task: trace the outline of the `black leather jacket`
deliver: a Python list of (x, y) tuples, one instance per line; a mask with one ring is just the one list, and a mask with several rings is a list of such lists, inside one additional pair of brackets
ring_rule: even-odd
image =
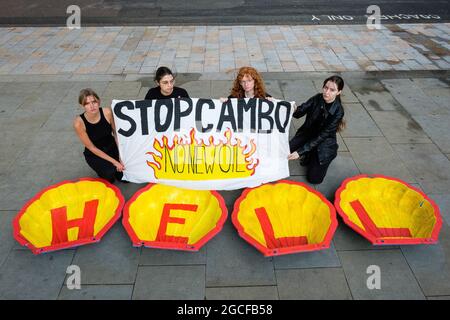
[(321, 93), (319, 93), (308, 100), (297, 108), (293, 115), (294, 118), (300, 118), (306, 114), (305, 123), (300, 127), (296, 133), (296, 135), (307, 136), (307, 141), (297, 152), (300, 154), (311, 151), (312, 149), (317, 148), (319, 161), (321, 165), (331, 162), (337, 155), (338, 146), (336, 138), (336, 134), (339, 124), (344, 116), (344, 110), (338, 97), (327, 110), (325, 106), (325, 102)]

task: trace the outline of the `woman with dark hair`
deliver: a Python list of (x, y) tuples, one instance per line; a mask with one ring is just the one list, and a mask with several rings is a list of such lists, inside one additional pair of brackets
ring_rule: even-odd
[(163, 66), (158, 68), (155, 74), (154, 80), (158, 86), (150, 89), (145, 96), (145, 100), (161, 99), (180, 98), (190, 98), (186, 90), (182, 88), (174, 86), (175, 78), (172, 72), (169, 68)]
[(341, 102), (340, 95), (344, 87), (344, 80), (340, 77), (336, 75), (328, 78), (323, 82), (322, 92), (312, 97), (296, 109), (293, 115), (294, 118), (300, 118), (306, 115), (305, 123), (299, 129), (289, 143), (291, 153), (288, 157), (289, 160), (301, 159), (300, 164), (307, 167), (307, 181), (313, 184), (320, 184), (323, 180), (332, 161), (337, 155), (338, 146), (335, 134), (345, 128), (344, 114), (344, 110)]
[(75, 131), (81, 141), (85, 145), (84, 153), (85, 159), (89, 166), (97, 173), (99, 177), (107, 180), (111, 182), (122, 179), (123, 174), (122, 171), (126, 169), (120, 160), (115, 133), (115, 126), (111, 108), (100, 108), (100, 98), (92, 89), (88, 88), (80, 91), (78, 102), (85, 111), (75, 118), (73, 123)]

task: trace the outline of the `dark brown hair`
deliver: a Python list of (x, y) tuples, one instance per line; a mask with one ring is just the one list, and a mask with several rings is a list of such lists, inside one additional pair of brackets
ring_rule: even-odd
[[(344, 87), (344, 80), (340, 77), (341, 76), (333, 75), (324, 80), (322, 89), (326, 84), (329, 81), (334, 82), (336, 85), (338, 89), (338, 91), (342, 91)], [(346, 121), (343, 117), (338, 125), (337, 132), (341, 132), (342, 131), (346, 128)], [(338, 101), (342, 106), (343, 107), (341, 100), (340, 95), (339, 95), (335, 98), (339, 100)]]
[(159, 84), (160, 80), (165, 76), (168, 75), (172, 75), (175, 79), (175, 76), (169, 68), (164, 66), (162, 66), (158, 68), (155, 73), (154, 80), (155, 81)]
[(84, 106), (85, 102), (87, 97), (92, 96), (96, 99), (97, 102), (100, 102), (100, 99), (96, 92), (90, 88), (85, 88), (80, 91), (78, 100), (80, 105)]

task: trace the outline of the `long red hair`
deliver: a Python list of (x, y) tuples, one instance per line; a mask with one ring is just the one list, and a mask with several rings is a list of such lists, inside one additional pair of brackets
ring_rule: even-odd
[(264, 84), (262, 78), (256, 69), (252, 67), (241, 67), (235, 80), (232, 87), (230, 95), (237, 98), (245, 98), (245, 92), (240, 83), (245, 75), (250, 76), (255, 81), (254, 92), (254, 98), (266, 98), (266, 92)]

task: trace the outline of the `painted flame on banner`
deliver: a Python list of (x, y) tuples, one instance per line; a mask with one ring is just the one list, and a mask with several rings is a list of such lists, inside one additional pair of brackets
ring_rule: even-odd
[(259, 159), (255, 159), (256, 146), (252, 138), (248, 144), (243, 144), (241, 140), (232, 136), (232, 131), (228, 128), (223, 135), (224, 139), (210, 136), (207, 142), (203, 139), (196, 139), (195, 134), (195, 129), (191, 129), (189, 139), (175, 135), (171, 141), (164, 135), (161, 142), (155, 139), (153, 146), (156, 152), (146, 152), (153, 157), (153, 161), (147, 161), (147, 164), (152, 168), (157, 179), (183, 180), (205, 180), (228, 179), (248, 177), (253, 175), (259, 163)]

